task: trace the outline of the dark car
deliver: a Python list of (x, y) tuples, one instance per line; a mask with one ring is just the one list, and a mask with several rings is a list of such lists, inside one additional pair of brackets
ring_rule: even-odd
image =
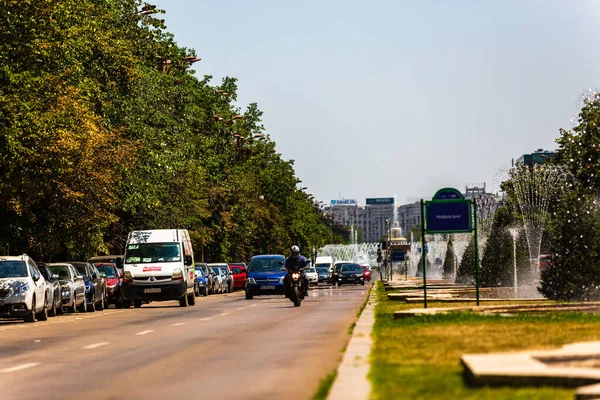
[(213, 294), (217, 292), (217, 284), (214, 272), (208, 267), (206, 263), (195, 263), (195, 267), (196, 269), (200, 268), (202, 270), (203, 274), (206, 278), (207, 290), (207, 294)]
[(43, 262), (36, 263), (42, 275), (46, 279), (47, 285), (53, 293), (52, 299), (53, 303), (47, 313), (51, 316), (56, 316), (57, 313), (62, 314), (64, 313), (64, 309), (63, 309), (61, 285), (59, 280), (59, 276), (52, 272), (47, 264)]
[(282, 266), (286, 259), (283, 255), (259, 255), (253, 257), (248, 268), (245, 290), (245, 296), (249, 301), (253, 296), (266, 295), (276, 295), (274, 294), (284, 295), (285, 291), (283, 280), (287, 273), (285, 270), (282, 270)]
[(316, 268), (318, 277), (318, 283), (327, 282), (329, 279), (329, 268), (327, 267), (321, 267), (317, 266)]
[(337, 276), (338, 278), (338, 286), (341, 286), (343, 284), (360, 284), (364, 285), (364, 274), (362, 269), (359, 264), (349, 263), (341, 264), (338, 270)]
[(107, 292), (106, 283), (96, 268), (91, 264), (87, 262), (67, 262), (75, 267), (84, 280), (86, 288), (86, 294), (87, 310), (91, 312), (97, 310), (102, 311), (107, 305)]
[(107, 305), (114, 304), (116, 308), (122, 308), (121, 288), (123, 279), (121, 274), (115, 263), (97, 263), (94, 265), (106, 282), (107, 293)]
[(212, 282), (212, 275), (209, 273), (207, 273), (207, 268), (204, 268), (197, 263), (195, 265), (195, 275), (196, 279), (195, 294), (197, 296), (207, 296), (209, 293), (210, 282)]

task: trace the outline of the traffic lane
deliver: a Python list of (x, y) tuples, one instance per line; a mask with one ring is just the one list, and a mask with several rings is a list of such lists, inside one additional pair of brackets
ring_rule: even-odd
[[(309, 398), (316, 389), (320, 379), (336, 367), (347, 336), (347, 330), (366, 294), (364, 288), (330, 289), (311, 291), (311, 295), (300, 308), (294, 308), (289, 300), (281, 298), (258, 298), (250, 302), (239, 297), (201, 302), (199, 307), (175, 309), (189, 311), (175, 316), (180, 322), (153, 321), (152, 317), (164, 310), (145, 307), (139, 310), (125, 310), (116, 317), (108, 337), (99, 322), (91, 319), (87, 328), (70, 336), (68, 356), (61, 345), (48, 345), (34, 352), (26, 352), (17, 360), (3, 360), (2, 365), (24, 366), (35, 363), (39, 364), (0, 375), (0, 385), (6, 398), (35, 398), (42, 394), (48, 398), (69, 398), (83, 396), (87, 398), (183, 398), (204, 388), (204, 394), (214, 398), (278, 398), (284, 395), (293, 398)], [(81, 383), (98, 381), (67, 374), (56, 375), (56, 371), (85, 371), (84, 377), (100, 377), (101, 388)], [(16, 376), (19, 382), (37, 382), (35, 386), (13, 382)], [(135, 318), (141, 325), (131, 326), (129, 318)], [(6, 385), (8, 374), (12, 376), (10, 386)], [(43, 393), (37, 392), (35, 387), (43, 387)], [(5, 339), (6, 334), (0, 334), (0, 338)]]

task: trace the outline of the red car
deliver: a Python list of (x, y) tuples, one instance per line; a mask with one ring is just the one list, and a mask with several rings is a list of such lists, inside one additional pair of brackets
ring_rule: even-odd
[(234, 280), (234, 284), (233, 289), (235, 290), (244, 288), (244, 286), (247, 274), (247, 269), (246, 264), (242, 263), (232, 263), (228, 264), (229, 268)]
[(117, 268), (115, 263), (93, 263), (98, 270), (104, 277), (106, 283), (108, 304), (115, 304), (116, 308), (122, 308), (122, 303), (121, 294), (122, 276)]
[(540, 272), (545, 270), (550, 266), (552, 259), (552, 255), (550, 254), (543, 254), (539, 256), (539, 263), (538, 267)]
[(363, 271), (364, 280), (366, 281), (370, 281), (371, 279), (371, 272), (367, 266), (361, 266), (361, 267)]

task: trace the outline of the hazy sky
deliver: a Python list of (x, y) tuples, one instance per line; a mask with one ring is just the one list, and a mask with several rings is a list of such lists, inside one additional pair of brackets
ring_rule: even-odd
[(541, 148), (554, 150), (560, 128), (570, 128), (584, 91), (600, 87), (600, 0), (371, 0), (307, 0), (294, 2), (278, 0), (155, 0), (158, 7), (166, 10), (166, 23), (179, 45), (195, 49), (202, 61), (194, 64), (198, 76), (213, 75), (217, 84), (225, 75), (239, 78), (239, 106), (256, 101), (264, 113), (263, 123), (285, 159), (294, 159), (297, 175), (318, 199), (327, 202), (340, 196), (364, 202), (364, 198), (397, 196), (399, 204), (408, 198), (431, 197), (439, 187), (453, 186), (463, 190), (466, 183), (484, 182), (493, 186), (498, 169), (520, 155)]

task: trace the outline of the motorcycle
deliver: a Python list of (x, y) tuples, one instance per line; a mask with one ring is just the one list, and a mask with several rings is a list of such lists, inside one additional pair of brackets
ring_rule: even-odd
[(300, 307), (301, 303), (305, 296), (304, 291), (302, 287), (302, 280), (301, 269), (289, 269), (285, 280), (287, 286), (286, 291), (289, 299), (293, 302), (295, 307)]

